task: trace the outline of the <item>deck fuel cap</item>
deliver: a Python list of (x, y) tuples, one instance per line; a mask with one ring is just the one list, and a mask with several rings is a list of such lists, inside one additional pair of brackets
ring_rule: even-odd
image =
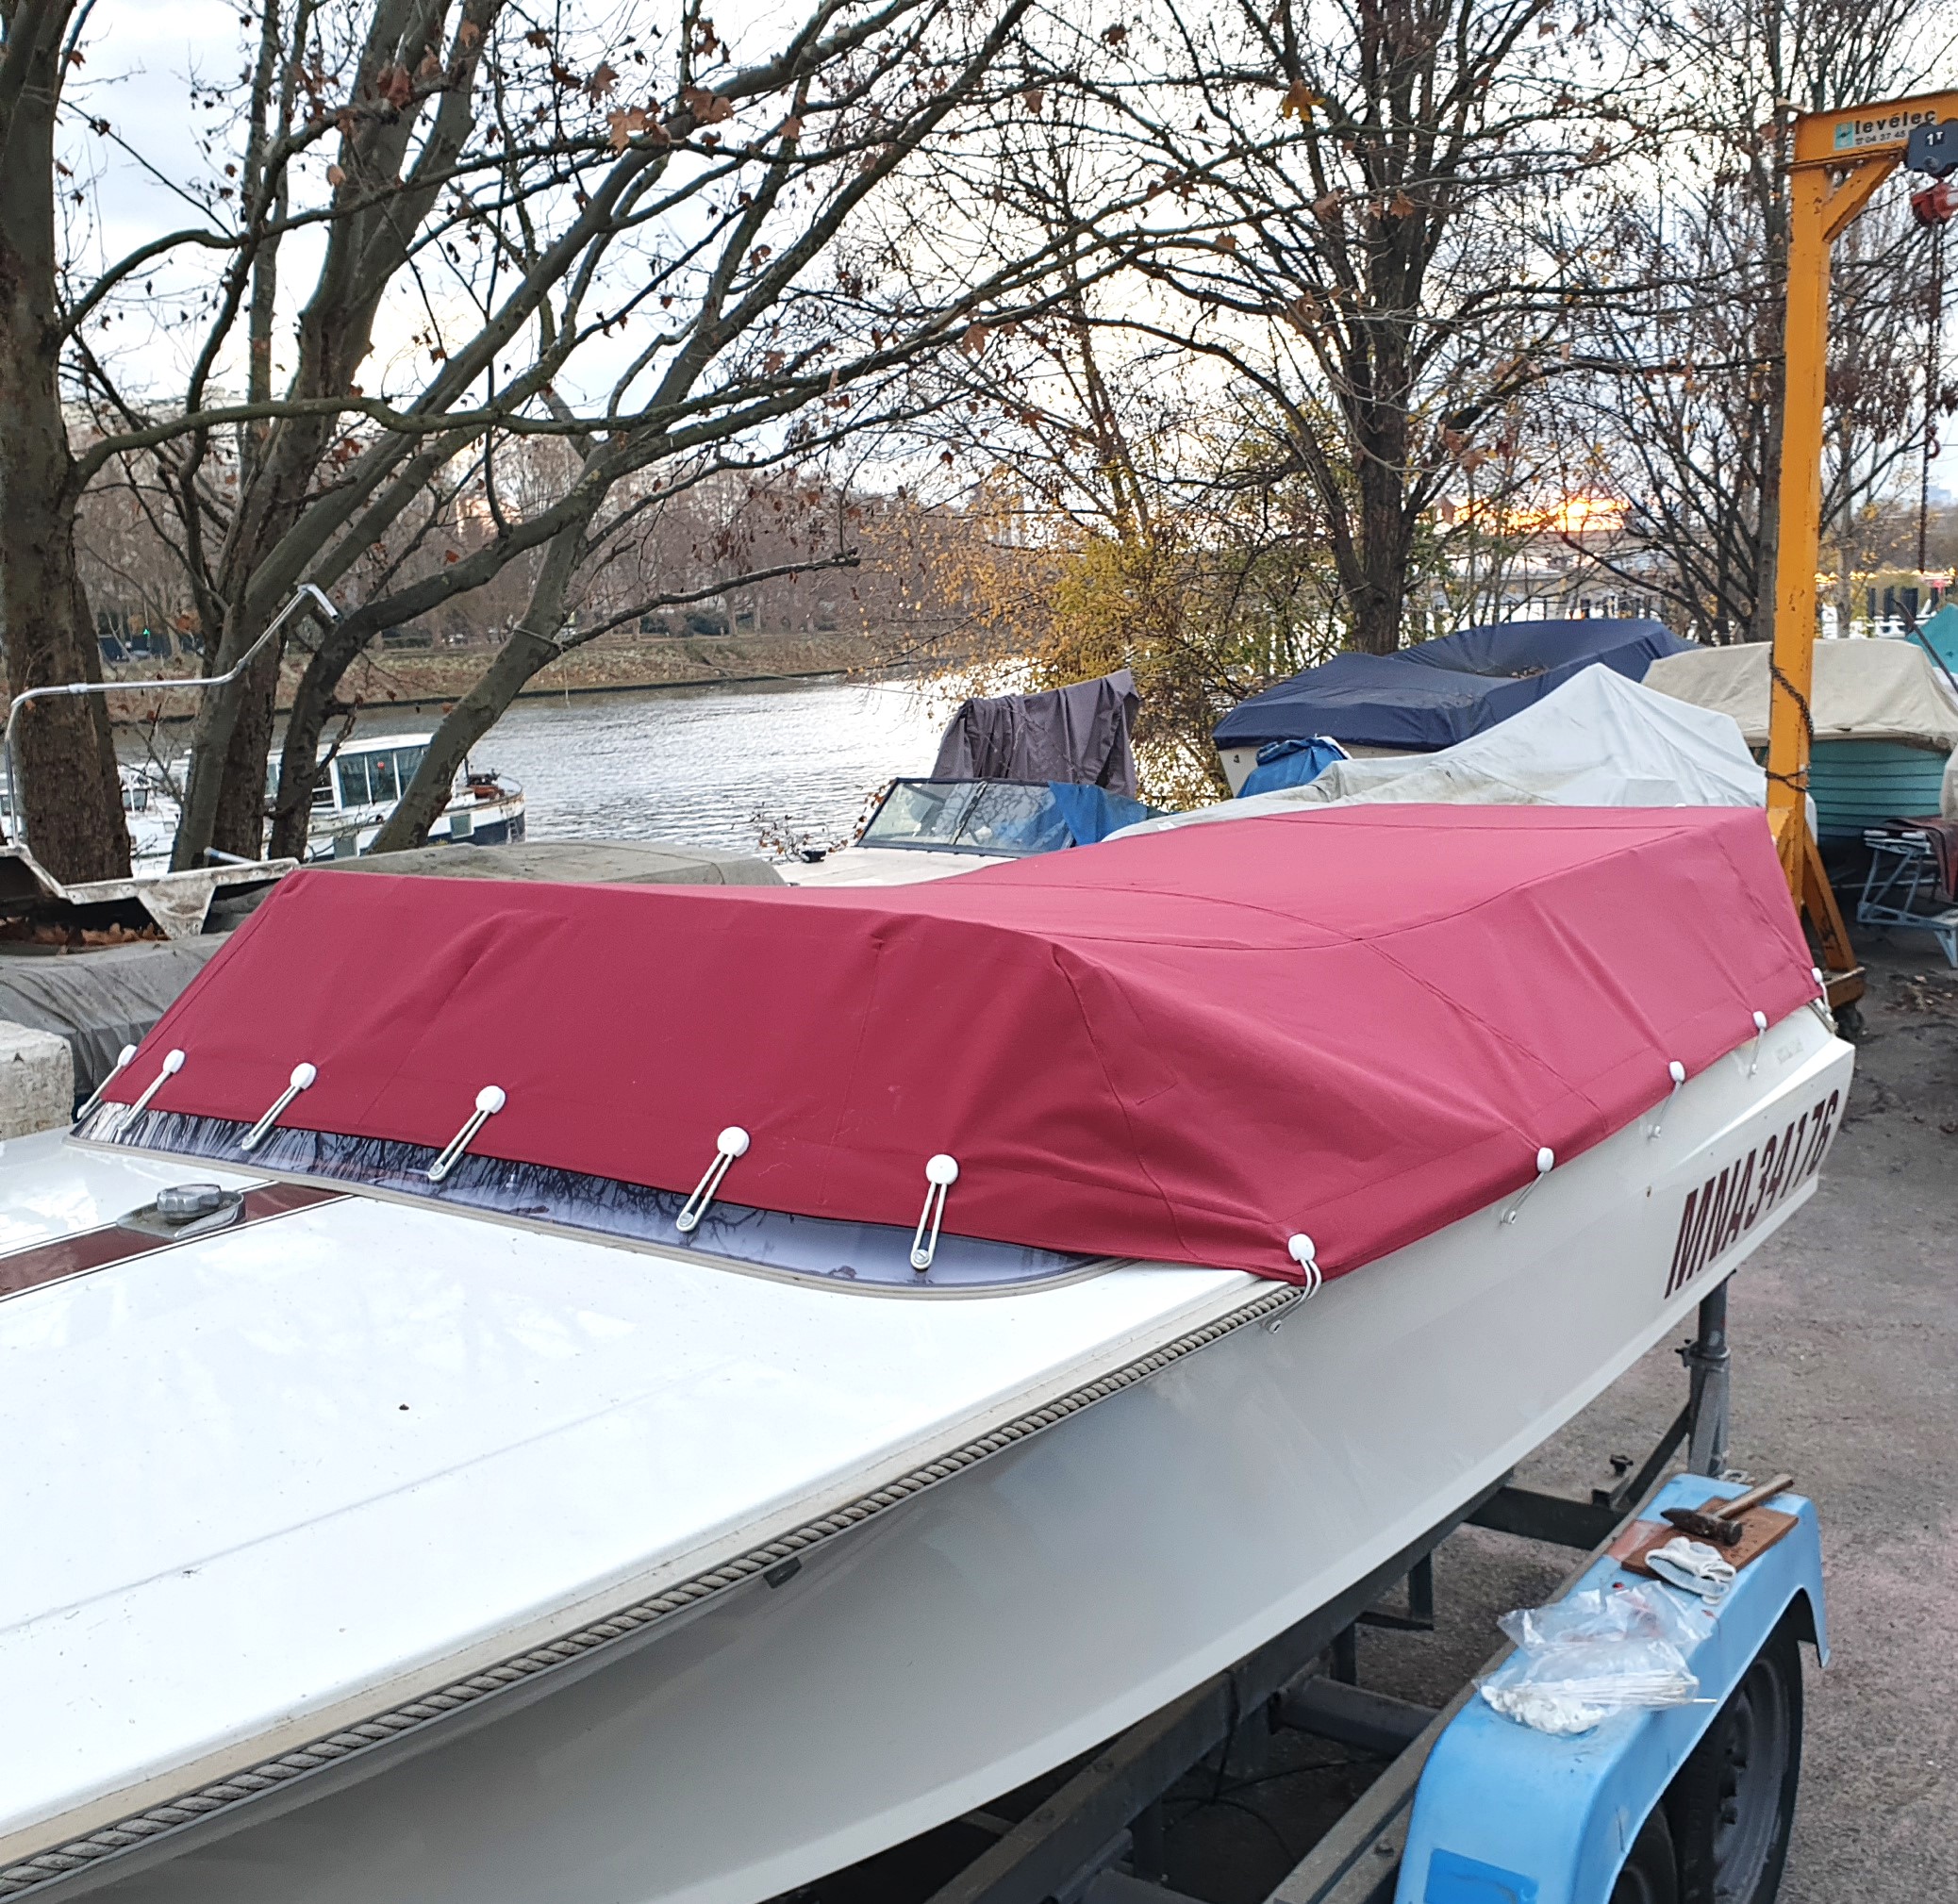
[(215, 1214), (224, 1204), (224, 1192), (217, 1184), (192, 1183), (167, 1187), (158, 1193), (154, 1207), (158, 1215), (167, 1220), (182, 1222)]
[(242, 1196), (209, 1182), (194, 1182), (163, 1187), (153, 1202), (132, 1210), (117, 1220), (119, 1228), (171, 1240), (186, 1240), (226, 1227), (238, 1219), (242, 1208)]

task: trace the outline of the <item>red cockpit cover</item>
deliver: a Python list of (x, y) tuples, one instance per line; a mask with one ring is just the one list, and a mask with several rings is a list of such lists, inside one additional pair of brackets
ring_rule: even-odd
[(690, 1191), (731, 1123), (753, 1134), (720, 1194), (731, 1202), (911, 1227), (934, 1151), (957, 1158), (946, 1230), (1062, 1251), (1196, 1263), (1297, 1278), (1286, 1239), (1309, 1233), (1325, 1274), (1341, 1273), (1485, 1206), (1531, 1180), (1539, 1146), (1567, 1161), (1665, 1098), (1672, 1059), (1695, 1073), (1819, 993), (1761, 813), (1748, 809), (1602, 810), (1382, 805), (1172, 830), (898, 889), (602, 887), (300, 872), (288, 879), (164, 1017), (108, 1095), (130, 1102), (174, 1046), (188, 1054), (154, 1108), (250, 1121), (269, 1107), (301, 1060), (319, 1068), (284, 1124), (440, 1147), (456, 1134), (487, 1083), (508, 1094), (471, 1148), (481, 1154)]

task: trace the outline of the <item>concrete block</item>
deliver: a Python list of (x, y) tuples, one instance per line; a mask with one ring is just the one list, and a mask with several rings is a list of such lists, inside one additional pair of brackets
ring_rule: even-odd
[(67, 1124), (71, 1120), (75, 1099), (73, 1054), (67, 1039), (56, 1034), (0, 1019), (0, 1141)]

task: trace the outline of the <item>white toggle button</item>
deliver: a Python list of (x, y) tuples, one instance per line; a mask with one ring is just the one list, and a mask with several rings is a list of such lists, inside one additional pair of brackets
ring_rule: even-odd
[(730, 1125), (721, 1132), (717, 1140), (716, 1155), (675, 1219), (676, 1228), (682, 1234), (690, 1234), (697, 1227), (713, 1200), (722, 1181), (732, 1163), (746, 1153), (751, 1142), (749, 1133), (741, 1127)]
[(441, 1183), (464, 1154), (470, 1143), (490, 1117), (503, 1109), (507, 1101), (506, 1093), (499, 1086), (490, 1084), (477, 1093), (473, 1113), (462, 1128), (439, 1155), (425, 1173), (430, 1183)]
[(929, 1270), (934, 1261), (949, 1190), (959, 1175), (959, 1166), (954, 1157), (946, 1153), (937, 1153), (928, 1160), (925, 1168), (927, 1194), (914, 1237), (910, 1257), (911, 1267), (921, 1274)]

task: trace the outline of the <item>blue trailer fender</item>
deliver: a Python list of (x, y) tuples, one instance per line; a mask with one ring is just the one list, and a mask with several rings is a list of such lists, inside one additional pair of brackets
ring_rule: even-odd
[[(1783, 1494), (1770, 1505), (1797, 1516), (1797, 1526), (1743, 1569), (1688, 1660), (1701, 1686), (1694, 1704), (1622, 1713), (1576, 1738), (1542, 1734), (1499, 1714), (1478, 1696), (1469, 1700), (1442, 1732), (1419, 1780), (1395, 1904), (1604, 1904), (1648, 1814), (1790, 1609), (1802, 1637), (1812, 1638), (1827, 1660), (1818, 1525), (1811, 1501)], [(1738, 1491), (1698, 1475), (1670, 1481), (1646, 1512), (1649, 1518), (1668, 1507), (1695, 1507)], [(1587, 1570), (1572, 1590), (1652, 1582), (1603, 1558)]]

